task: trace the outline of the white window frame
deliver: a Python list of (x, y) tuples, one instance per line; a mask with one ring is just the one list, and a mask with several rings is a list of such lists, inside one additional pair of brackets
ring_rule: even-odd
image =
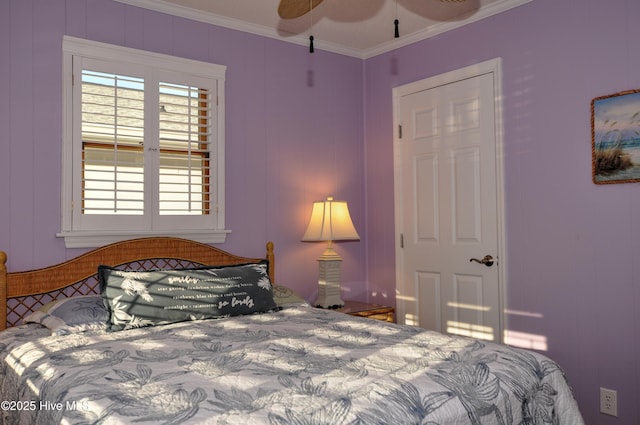
[[(170, 236), (186, 238), (204, 243), (223, 243), (230, 230), (225, 230), (225, 218), (224, 197), (225, 193), (224, 140), (224, 86), (226, 66), (181, 58), (129, 48), (64, 36), (63, 41), (63, 142), (61, 203), (62, 215), (61, 231), (55, 235), (64, 239), (66, 248), (95, 247), (132, 238), (156, 236)], [(190, 226), (186, 228), (180, 224), (186, 222), (183, 216), (174, 216), (159, 229), (150, 223), (153, 217), (139, 228), (124, 229), (118, 226), (112, 229), (96, 228), (82, 224), (74, 207), (74, 198), (78, 196), (82, 167), (79, 151), (81, 144), (80, 117), (74, 117), (74, 102), (80, 102), (79, 96), (74, 99), (74, 57), (78, 60), (93, 59), (124, 65), (148, 67), (163, 73), (171, 73), (191, 76), (197, 79), (204, 78), (213, 81), (217, 95), (217, 106), (211, 115), (212, 133), (212, 140), (210, 145), (212, 169), (211, 211), (197, 227)], [(81, 76), (75, 76), (79, 80)]]

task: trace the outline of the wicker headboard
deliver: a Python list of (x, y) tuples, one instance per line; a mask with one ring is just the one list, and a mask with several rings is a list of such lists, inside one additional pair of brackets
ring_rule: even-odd
[(228, 265), (257, 262), (267, 259), (269, 263), (269, 274), (272, 282), (275, 283), (275, 259), (272, 241), (267, 243), (265, 258), (248, 258), (235, 255), (205, 244), (183, 239), (168, 237), (155, 237), (129, 240), (112, 244), (99, 248), (57, 265), (35, 270), (8, 273), (6, 268), (7, 254), (0, 250), (0, 330), (19, 324), (26, 315), (55, 299), (87, 294), (98, 293), (97, 265), (107, 265), (125, 270), (140, 270), (195, 267), (203, 265)]

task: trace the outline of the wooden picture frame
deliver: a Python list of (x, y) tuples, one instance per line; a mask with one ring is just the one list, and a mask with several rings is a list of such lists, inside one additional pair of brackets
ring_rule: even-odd
[(594, 184), (607, 184), (640, 182), (640, 90), (629, 90), (605, 96), (594, 98), (591, 103), (592, 160), (592, 176)]

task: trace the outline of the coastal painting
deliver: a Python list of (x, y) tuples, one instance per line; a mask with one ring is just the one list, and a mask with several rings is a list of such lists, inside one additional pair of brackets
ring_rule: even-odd
[(640, 90), (631, 90), (593, 99), (591, 105), (592, 149), (592, 165), (593, 183), (598, 184), (640, 182)]

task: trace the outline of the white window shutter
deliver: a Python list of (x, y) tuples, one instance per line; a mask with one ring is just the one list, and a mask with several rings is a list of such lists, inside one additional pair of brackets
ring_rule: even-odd
[(224, 151), (223, 110), (218, 103), (225, 67), (66, 37), (63, 43), (65, 71), (73, 70), (72, 84), (64, 83), (65, 101), (63, 183), (71, 187), (63, 188), (63, 227), (58, 236), (65, 237), (68, 246), (96, 246), (103, 243), (135, 237), (157, 235), (172, 235), (188, 237), (205, 242), (222, 242), (229, 231), (224, 229), (224, 169), (222, 156)]

